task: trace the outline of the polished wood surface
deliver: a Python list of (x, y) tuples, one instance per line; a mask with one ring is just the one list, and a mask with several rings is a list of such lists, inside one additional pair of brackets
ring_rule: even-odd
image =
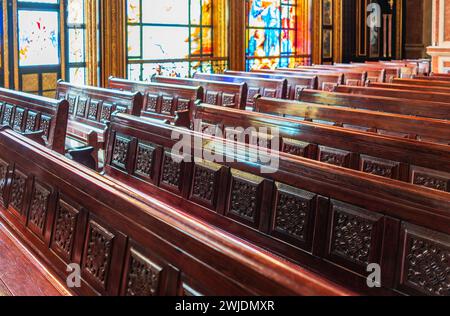
[(69, 295), (69, 293), (54, 277), (49, 271), (45, 269), (42, 265), (6, 228), (0, 223), (0, 296), (60, 296)]

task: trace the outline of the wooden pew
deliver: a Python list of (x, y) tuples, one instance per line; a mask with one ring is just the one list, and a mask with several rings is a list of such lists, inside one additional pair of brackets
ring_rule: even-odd
[(75, 85), (58, 80), (56, 96), (58, 100), (67, 100), (69, 103), (69, 118), (66, 142), (66, 148), (75, 160), (85, 165), (94, 169), (101, 168), (102, 159), (99, 156), (99, 151), (105, 148), (107, 129), (107, 125), (113, 112), (117, 111), (139, 116), (142, 103), (142, 95), (139, 93), (133, 93), (99, 88), (95, 87)]
[(404, 84), (382, 83), (369, 83), (368, 86), (369, 87), (388, 89), (409, 90), (413, 89), (412, 90), (428, 92), (444, 93), (449, 94), (450, 92), (450, 87), (446, 88), (447, 87), (438, 87), (422, 85), (419, 86), (415, 85)]
[(369, 64), (359, 63), (346, 64), (336, 63), (335, 66), (342, 67), (347, 67), (361, 69), (367, 69), (368, 72), (370, 69), (375, 70), (384, 70), (385, 72), (385, 79), (384, 83), (385, 82), (391, 83), (394, 78), (399, 78), (401, 75), (401, 67), (389, 67), (381, 65), (373, 65)]
[(312, 76), (316, 76), (318, 81), (318, 89), (321, 90), (326, 89), (330, 86), (334, 86), (336, 84), (344, 84), (344, 74), (328, 73), (320, 73), (312, 74), (297, 72), (291, 69), (283, 70), (279, 69), (275, 70), (267, 70), (261, 69), (263, 70), (252, 70), (252, 72), (258, 73), (262, 73), (278, 75), (301, 76), (311, 77)]
[(417, 100), (409, 100), (406, 103), (404, 99), (361, 95), (356, 95), (341, 93), (335, 93), (322, 91), (304, 90), (299, 95), (299, 101), (321, 104), (371, 110), (397, 114), (425, 117), (437, 119), (448, 120), (450, 119), (450, 107), (449, 103), (436, 102)]
[[(369, 68), (344, 67), (340, 67), (332, 65), (312, 65), (314, 66), (310, 66), (315, 69), (332, 70), (340, 71), (345, 73), (350, 72), (363, 72), (367, 73), (366, 78), (366, 82), (385, 82), (386, 80), (386, 73), (385, 69), (377, 69), (369, 67)], [(348, 85), (347, 81), (346, 84)]]
[(415, 89), (411, 86), (411, 90), (391, 89), (387, 89), (372, 87), (364, 87), (342, 86), (337, 86), (333, 92), (352, 94), (359, 95), (370, 95), (375, 96), (396, 98), (421, 100), (426, 101), (430, 101), (448, 103), (450, 102), (450, 94), (446, 93), (432, 92), (425, 92), (419, 89)]
[(392, 136), (442, 144), (450, 144), (450, 122), (442, 120), (433, 119), (386, 113), (375, 111), (364, 110), (333, 106), (294, 101), (288, 101), (266, 98), (257, 98), (255, 108), (258, 112), (296, 118), (327, 125), (338, 126), (357, 131), (373, 132), (382, 135)]
[(287, 89), (287, 99), (294, 100), (296, 92), (300, 90), (307, 89), (312, 89), (314, 90), (318, 88), (318, 78), (315, 76), (296, 76), (293, 73), (292, 76), (284, 75), (285, 74), (280, 75), (264, 73), (249, 72), (231, 71), (225, 71), (224, 74), (234, 76), (248, 77), (252, 77), (270, 79), (276, 79), (287, 80), (288, 84)]
[(21, 133), (55, 151), (61, 154), (65, 154), (65, 141), (67, 128), (68, 112), (69, 107), (68, 102), (64, 100), (60, 101), (6, 89), (0, 88), (0, 125), (5, 126), (9, 126), (17, 132)]
[(392, 81), (394, 82), (392, 83), (399, 84), (404, 84), (416, 86), (422, 86), (439, 87), (443, 87), (450, 88), (450, 82), (446, 81), (438, 81), (428, 80), (408, 79), (396, 79)]
[(349, 69), (344, 70), (338, 69), (321, 69), (309, 66), (298, 66), (294, 68), (279, 68), (279, 70), (292, 70), (301, 73), (312, 74), (316, 74), (318, 77), (322, 74), (338, 74), (336, 75), (343, 74), (344, 76), (344, 84), (348, 85), (359, 86), (364, 86), (367, 80), (367, 71), (352, 70), (354, 69), (348, 70)]
[(203, 102), (210, 104), (235, 108), (245, 109), (247, 100), (248, 88), (247, 83), (231, 83), (216, 81), (212, 81), (184, 78), (157, 76), (152, 78), (154, 82), (159, 83), (188, 86), (201, 87), (203, 88)]
[(170, 296), (225, 295), (248, 296), (294, 295), (353, 295), (357, 294), (327, 280), (323, 277), (299, 267), (256, 246), (228, 234), (202, 220), (197, 220), (188, 215), (189, 209), (182, 206), (176, 209), (150, 197), (138, 195), (119, 183), (105, 178), (10, 131), (1, 131), (0, 136), (0, 179), (3, 184), (0, 199), (0, 223), (4, 225), (26, 244), (63, 283), (69, 278), (68, 264), (77, 264), (81, 269), (81, 286), (70, 289), (75, 295), (136, 296)]
[(260, 95), (268, 97), (280, 98), (281, 99), (286, 99), (287, 95), (287, 88), (288, 84), (286, 79), (272, 79), (249, 77), (243, 77), (224, 75), (218, 75), (198, 73), (194, 77), (195, 79), (213, 81), (218, 81), (234, 83), (246, 83), (248, 87), (247, 102), (247, 107), (252, 108), (254, 103), (255, 96)]
[(413, 77), (412, 79), (428, 81), (450, 81), (450, 77), (446, 76), (438, 75), (434, 74), (436, 75), (430, 76), (418, 75)]
[(140, 92), (144, 97), (141, 106), (141, 116), (163, 120), (173, 123), (177, 121), (189, 128), (192, 111), (196, 103), (200, 103), (204, 95), (202, 87), (182, 86), (170, 84), (157, 83), (133, 81), (111, 77), (108, 84), (110, 89), (124, 90), (125, 91)]
[[(417, 142), (411, 140), (388, 137), (360, 131), (352, 131), (338, 127), (329, 126), (259, 113), (246, 112), (241, 110), (223, 109), (211, 105), (203, 104), (196, 108), (196, 119), (219, 128), (223, 133), (224, 137), (228, 137), (227, 132), (227, 127), (255, 128), (257, 130), (264, 128), (277, 128), (277, 135), (267, 135), (271, 145), (271, 149), (355, 170), (422, 186), (424, 182), (414, 176), (419, 168), (430, 180), (424, 185), (434, 189), (450, 192), (450, 186), (432, 186), (432, 183), (442, 182), (450, 184), (450, 146)], [(275, 137), (278, 137), (276, 146), (272, 143)]]
[[(326, 277), (331, 277), (338, 283), (364, 294), (378, 295), (399, 293), (404, 294), (445, 295), (446, 280), (438, 278), (439, 272), (448, 270), (449, 261), (441, 262), (437, 270), (433, 268), (435, 260), (428, 260), (420, 256), (429, 249), (436, 249), (434, 253), (445, 253), (450, 248), (450, 216), (447, 211), (450, 206), (450, 195), (445, 192), (424, 189), (405, 183), (366, 174), (285, 154), (280, 154), (278, 167), (271, 173), (264, 173), (260, 164), (253, 161), (228, 162), (178, 161), (171, 154), (171, 150), (178, 141), (171, 138), (175, 131), (186, 137), (204, 137), (198, 141), (219, 155), (227, 156), (231, 151), (216, 146), (223, 140), (191, 131), (123, 114), (114, 115), (111, 127), (111, 139), (109, 143), (106, 173), (109, 178), (119, 179), (130, 187), (149, 196), (155, 196), (174, 207), (182, 206), (193, 216), (273, 252), (281, 255), (306, 268), (310, 267)], [(379, 263), (383, 271), (390, 271), (382, 275), (382, 288), (372, 289), (367, 287), (367, 267), (368, 263)], [(431, 287), (418, 282), (417, 273), (427, 273), (432, 280), (440, 280)], [(248, 145), (237, 145), (236, 152), (252, 148)], [(191, 149), (184, 147), (184, 155), (193, 155)], [(410, 274), (412, 268), (416, 273)]]

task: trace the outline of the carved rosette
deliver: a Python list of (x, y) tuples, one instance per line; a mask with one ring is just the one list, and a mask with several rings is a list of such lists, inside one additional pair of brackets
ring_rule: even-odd
[(96, 121), (97, 119), (97, 118), (99, 107), (100, 102), (98, 101), (91, 101), (89, 106), (88, 113), (88, 119)]
[(126, 296), (155, 296), (159, 294), (159, 287), (161, 276), (163, 269), (159, 266), (132, 249), (131, 251), (130, 258), (128, 276), (127, 274)]
[(69, 105), (69, 114), (74, 114), (75, 108), (76, 108), (77, 96), (69, 95), (67, 101), (68, 99)]
[(230, 197), (230, 202), (229, 213), (233, 214), (245, 220), (255, 223), (258, 210), (258, 189), (263, 180), (258, 178), (253, 181), (249, 179), (245, 178), (244, 179), (245, 175), (239, 176), (238, 173), (234, 176), (233, 175)]
[(161, 112), (165, 114), (170, 114), (172, 113), (172, 109), (174, 101), (174, 98), (170, 97), (163, 97), (162, 104)]
[(101, 122), (109, 122), (111, 119), (112, 105), (107, 103), (103, 103), (102, 109), (101, 112)]
[(218, 104), (218, 93), (216, 92), (207, 92), (206, 95), (206, 100), (205, 100), (207, 104), (216, 105)]
[(430, 175), (423, 173), (418, 172), (414, 174), (413, 183), (413, 184), (441, 191), (448, 192), (449, 190), (449, 186), (450, 180)]
[(15, 115), (13, 123), (13, 129), (17, 131), (21, 131), (22, 129), (22, 125), (25, 112), (24, 109), (20, 108), (16, 108)]
[(50, 127), (52, 118), (47, 116), (41, 115), (40, 126), (40, 131), (41, 129), (44, 133), (44, 136), (43, 136), (47, 141), (47, 139), (49, 135)]
[(146, 110), (152, 112), (156, 112), (157, 108), (158, 101), (159, 97), (158, 95), (149, 94), (148, 93), (147, 98)]
[(37, 117), (37, 113), (30, 111), (28, 111), (27, 117), (25, 130), (26, 132), (30, 132), (35, 131), (36, 127), (37, 120), (36, 122)]
[(82, 117), (84, 117), (86, 113), (86, 109), (88, 104), (88, 99), (82, 99), (80, 98), (78, 102), (77, 112), (77, 116)]
[(114, 235), (107, 231), (95, 222), (91, 221), (89, 227), (89, 235), (86, 252), (84, 265), (84, 269), (105, 288), (109, 271)]
[(417, 289), (426, 294), (440, 296), (450, 296), (450, 249), (440, 246), (440, 245), (424, 239), (413, 237), (409, 241), (409, 245), (407, 251), (405, 274), (407, 284)]
[(14, 107), (12, 105), (6, 104), (5, 107), (2, 123), (4, 124), (2, 125), (9, 125), (11, 122)]
[(191, 101), (186, 99), (178, 99), (177, 111), (184, 111), (189, 110)]
[(347, 161), (350, 154), (351, 153), (339, 150), (338, 150), (331, 148), (324, 147), (320, 147), (319, 161), (329, 164), (342, 167), (347, 167), (348, 163)]
[(222, 98), (222, 102), (223, 106), (230, 107), (234, 107), (236, 103), (236, 96), (232, 94), (223, 93)]

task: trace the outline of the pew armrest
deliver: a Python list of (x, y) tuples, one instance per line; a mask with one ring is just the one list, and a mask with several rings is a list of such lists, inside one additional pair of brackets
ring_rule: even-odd
[(71, 159), (85, 166), (94, 170), (97, 170), (97, 163), (93, 156), (95, 151), (95, 148), (91, 146), (86, 146), (86, 147), (70, 149), (67, 150), (67, 154), (69, 155)]

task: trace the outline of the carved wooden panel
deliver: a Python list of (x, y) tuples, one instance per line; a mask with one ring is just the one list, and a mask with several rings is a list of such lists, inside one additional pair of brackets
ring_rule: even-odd
[(2, 122), (3, 125), (9, 125), (11, 124), (11, 120), (13, 115), (14, 108), (13, 106), (9, 104), (5, 104), (4, 109), (3, 117)]
[(100, 116), (100, 121), (104, 123), (107, 122), (109, 122), (111, 119), (113, 105), (108, 103), (103, 103), (102, 106), (102, 108)]
[(161, 185), (170, 189), (174, 190), (179, 193), (181, 191), (182, 167), (182, 162), (177, 162), (182, 160), (182, 157), (175, 157), (177, 156), (172, 157), (172, 153), (170, 151), (166, 150), (164, 154), (163, 161), (161, 177)]
[(157, 111), (158, 103), (159, 96), (154, 94), (147, 94), (147, 98), (146, 111), (152, 112), (156, 112)]
[(89, 100), (88, 98), (82, 98), (80, 97), (78, 101), (78, 106), (76, 111), (76, 115), (79, 117), (85, 117), (86, 115), (86, 109), (88, 108), (88, 104)]
[(206, 205), (207, 207), (214, 208), (215, 204), (217, 189), (221, 167), (220, 165), (215, 164), (207, 162), (201, 163), (196, 163), (194, 167), (194, 172), (192, 182), (191, 195), (191, 199)]
[(55, 218), (54, 231), (52, 237), (52, 249), (60, 255), (62, 259), (69, 263), (72, 257), (77, 224), (80, 212), (79, 206), (73, 206), (64, 198), (60, 198), (57, 205)]
[(413, 166), (411, 166), (411, 176), (410, 180), (413, 184), (426, 187), (428, 188), (446, 192), (450, 192), (450, 174), (436, 171), (429, 169)]
[(296, 100), (300, 100), (302, 96), (303, 91), (306, 89), (308, 89), (308, 87), (306, 86), (297, 85), (295, 88), (295, 95), (294, 99)]
[(163, 96), (162, 100), (161, 113), (171, 115), (172, 113), (173, 106), (174, 102), (174, 98), (172, 97), (167, 97)]
[(191, 102), (190, 100), (186, 99), (179, 98), (178, 100), (177, 111), (184, 111), (189, 110)]
[(237, 99), (236, 95), (232, 94), (223, 93), (222, 96), (222, 102), (223, 106), (229, 107), (233, 107), (235, 106), (237, 101), (235, 100)]
[(276, 187), (277, 188), (276, 197), (274, 203), (272, 223), (272, 234), (288, 241), (292, 241), (302, 246), (308, 243), (308, 247), (311, 243), (313, 228), (313, 222), (310, 220), (314, 217), (315, 207), (314, 202), (316, 194), (305, 191), (286, 185), (277, 182)]
[(126, 170), (127, 166), (128, 156), (130, 148), (131, 143), (131, 139), (125, 136), (118, 134), (117, 134), (114, 141), (113, 150), (113, 154), (111, 160), (111, 165), (123, 170)]
[(310, 148), (311, 144), (304, 142), (298, 141), (293, 139), (283, 138), (282, 141), (282, 152), (293, 155), (301, 157), (307, 157), (308, 151), (309, 147)]
[(32, 111), (28, 111), (27, 116), (25, 127), (25, 131), (28, 132), (32, 132), (36, 130), (37, 123), (37, 119), (38, 113)]
[(6, 192), (5, 188), (6, 190), (7, 179), (9, 171), (9, 164), (6, 162), (0, 159), (0, 201), (3, 207), (4, 206), (5, 208), (6, 201), (5, 196)]
[(346, 151), (336, 149), (323, 146), (319, 146), (319, 156), (318, 154), (319, 161), (329, 164), (348, 168), (350, 165), (351, 153)]
[(234, 218), (252, 225), (256, 225), (258, 220), (261, 197), (261, 189), (264, 179), (253, 175), (234, 170), (232, 170), (232, 177), (229, 195), (228, 215)]
[(249, 87), (248, 89), (248, 93), (247, 100), (249, 103), (253, 103), (256, 95), (260, 94), (260, 89), (258, 88), (253, 87)]
[(208, 104), (214, 105), (218, 105), (218, 101), (219, 93), (215, 91), (207, 91), (206, 94), (205, 98), (205, 102)]
[(400, 163), (383, 159), (376, 158), (364, 155), (361, 155), (360, 166), (360, 170), (367, 173), (387, 178), (395, 179), (399, 179), (399, 168)]
[(28, 227), (38, 236), (42, 239), (44, 238), (45, 223), (46, 221), (49, 207), (49, 203), (51, 194), (51, 190), (37, 181), (35, 179), (34, 183), (31, 197), (31, 201), (28, 214)]
[(95, 100), (91, 100), (88, 110), (88, 119), (95, 121), (99, 120), (98, 119), (98, 116), (100, 104), (100, 102)]
[(381, 243), (379, 241), (376, 246), (374, 240), (382, 241), (382, 231), (380, 228), (383, 216), (351, 205), (336, 201), (332, 201), (331, 235), (329, 248), (332, 256), (342, 259), (346, 262), (360, 267), (364, 270), (369, 263), (379, 263), (379, 250), (378, 245)]
[(134, 171), (136, 175), (141, 176), (147, 178), (153, 178), (153, 164), (156, 147), (155, 145), (143, 142), (139, 142), (137, 148), (136, 160), (135, 165)]
[(42, 136), (46, 139), (48, 139), (49, 135), (52, 118), (50, 116), (42, 115), (41, 114), (40, 121), (40, 125), (39, 129), (43, 131), (44, 132), (44, 136)]
[(402, 252), (402, 261), (400, 283), (401, 288), (406, 292), (413, 295), (417, 294), (439, 296), (450, 296), (450, 236), (412, 225), (403, 224), (403, 241), (404, 248)]
[(277, 93), (278, 92), (274, 89), (269, 89), (265, 88), (263, 93), (263, 97), (274, 98), (276, 97)]
[(16, 168), (13, 173), (10, 191), (9, 204), (12, 209), (19, 215), (24, 215), (24, 209), (25, 195), (27, 180), (27, 176)]
[(84, 272), (88, 274), (102, 289), (106, 290), (111, 262), (113, 243), (115, 236), (110, 232), (95, 221), (91, 220), (88, 225), (87, 237), (84, 251), (83, 268)]
[(126, 280), (125, 296), (157, 296), (161, 295), (161, 286), (163, 267), (152, 261), (132, 248), (129, 257), (128, 270), (126, 274)]
[(17, 107), (16, 106), (14, 119), (13, 121), (12, 128), (17, 131), (22, 131), (23, 122), (25, 115), (25, 109)]
[(75, 95), (71, 95), (69, 94), (67, 99), (69, 103), (69, 114), (74, 114), (77, 104), (78, 97)]

